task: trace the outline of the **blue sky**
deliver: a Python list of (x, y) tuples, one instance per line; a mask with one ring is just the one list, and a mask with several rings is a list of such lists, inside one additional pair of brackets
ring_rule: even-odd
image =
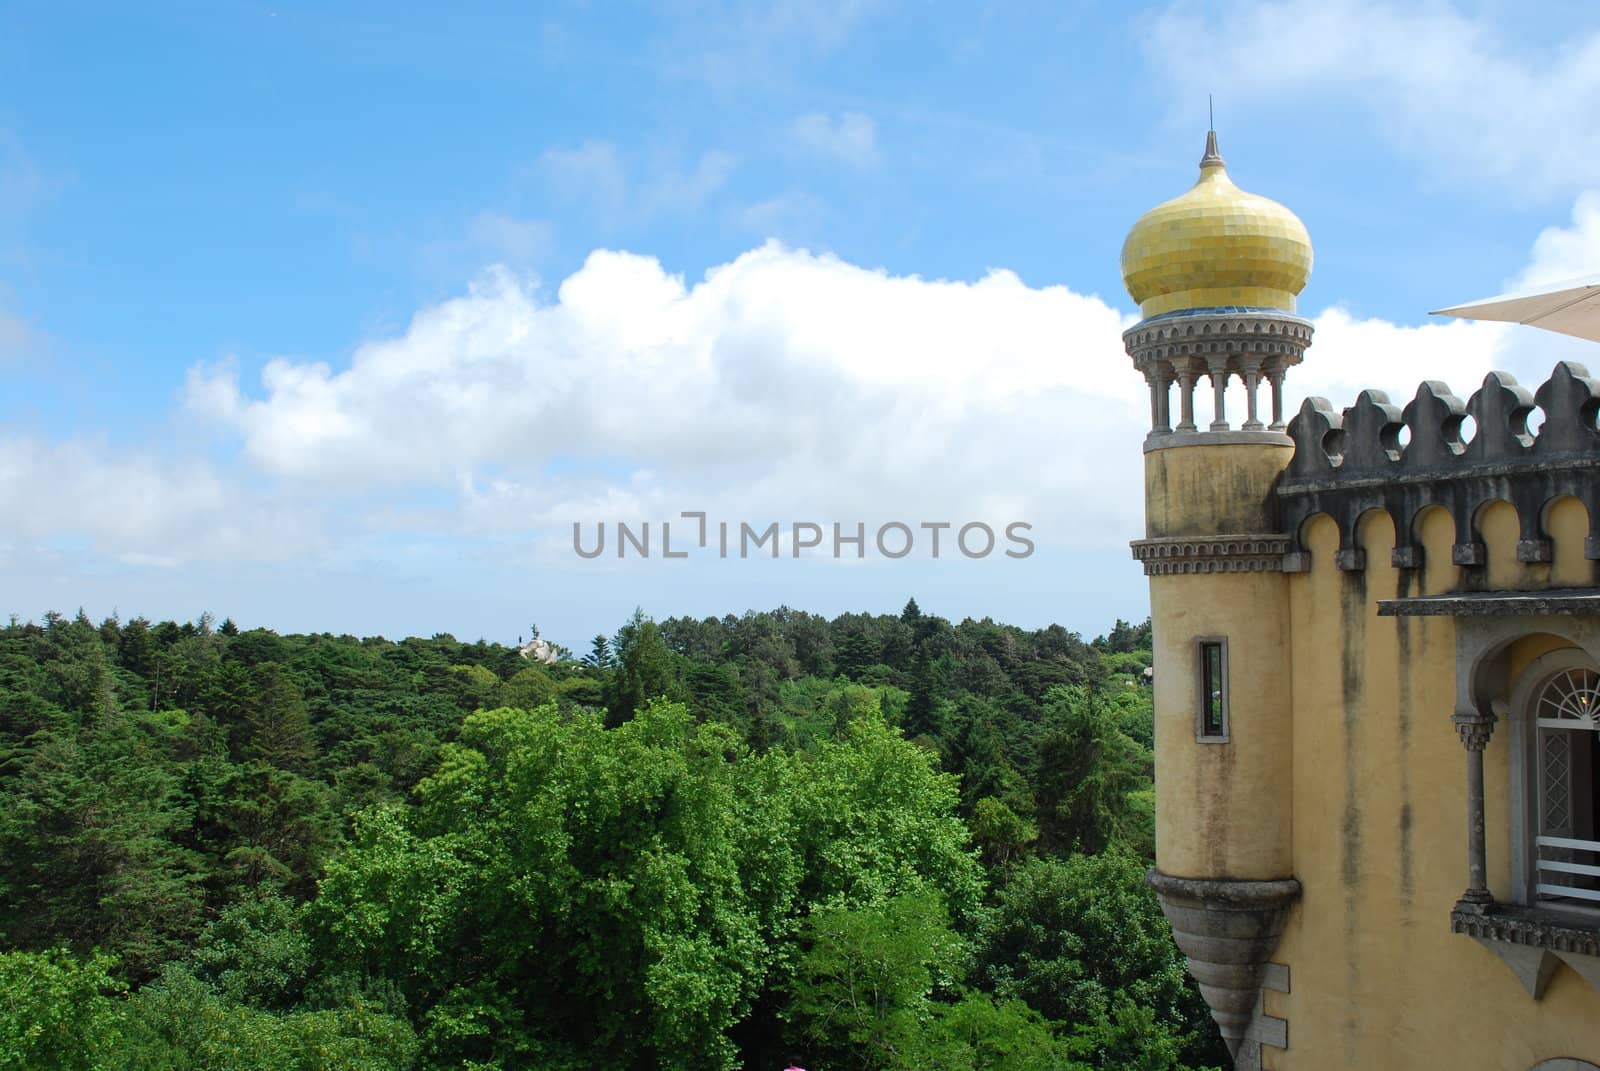
[[(53, 609), (193, 618), (203, 610), (277, 628), (514, 639), (532, 621), (575, 648), (631, 612), (715, 614), (776, 606), (893, 611), (912, 594), (930, 611), (1096, 631), (1145, 612), (1145, 583), (1125, 546), (1138, 533), (1142, 387), (1117, 338), (1133, 311), (1117, 275), (1121, 239), (1138, 214), (1193, 182), (1210, 92), (1233, 178), (1294, 208), (1311, 230), (1318, 262), (1300, 309), (1318, 321), (1318, 341), (1289, 386), (1348, 404), (1364, 385), (1406, 396), (1421, 377), (1445, 378), (1464, 396), (1491, 365), (1536, 382), (1563, 356), (1600, 363), (1585, 347), (1489, 325), (1427, 325), (1425, 310), (1600, 266), (1600, 77), (1600, 17), (1589, 3), (1404, 4), (1378, 0), (1176, 5), (839, 2), (458, 5), (241, 3), (96, 5), (20, 2), (0, 6), (0, 600), (25, 618)], [(1028, 560), (583, 561), (570, 551), (571, 522), (659, 521), (696, 508), (735, 522), (1029, 521), (1038, 549)]]

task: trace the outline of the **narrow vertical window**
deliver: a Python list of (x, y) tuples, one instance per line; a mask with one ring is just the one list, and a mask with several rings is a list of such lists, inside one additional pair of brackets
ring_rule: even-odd
[(1225, 741), (1229, 738), (1227, 682), (1227, 660), (1226, 639), (1203, 639), (1198, 642), (1199, 670), (1197, 676), (1199, 707), (1197, 714), (1197, 737), (1202, 740)]

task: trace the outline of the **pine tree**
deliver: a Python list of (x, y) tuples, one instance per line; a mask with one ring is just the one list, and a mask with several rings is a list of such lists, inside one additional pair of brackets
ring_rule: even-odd
[(246, 759), (258, 759), (282, 769), (298, 771), (304, 769), (313, 755), (313, 743), (309, 715), (301, 689), (284, 665), (269, 662), (257, 667), (253, 674), (255, 695), (246, 708), (241, 752)]

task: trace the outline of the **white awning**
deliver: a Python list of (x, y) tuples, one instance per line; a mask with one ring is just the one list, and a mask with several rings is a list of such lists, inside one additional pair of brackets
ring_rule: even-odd
[(1531, 291), (1503, 295), (1434, 311), (1434, 315), (1447, 315), (1461, 318), (1521, 323), (1589, 340), (1600, 342), (1600, 276), (1590, 276), (1557, 283)]

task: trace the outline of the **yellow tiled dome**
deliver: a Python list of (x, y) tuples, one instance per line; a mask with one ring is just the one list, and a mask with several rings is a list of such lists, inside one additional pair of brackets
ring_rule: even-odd
[(1120, 261), (1125, 285), (1145, 318), (1177, 310), (1232, 306), (1265, 307), (1294, 312), (1297, 296), (1309, 279), (1314, 257), (1308, 232), (1295, 213), (1272, 200), (1242, 191), (1231, 181), (1210, 132), (1198, 181), (1189, 191), (1150, 210), (1137, 221), (1125, 240)]

